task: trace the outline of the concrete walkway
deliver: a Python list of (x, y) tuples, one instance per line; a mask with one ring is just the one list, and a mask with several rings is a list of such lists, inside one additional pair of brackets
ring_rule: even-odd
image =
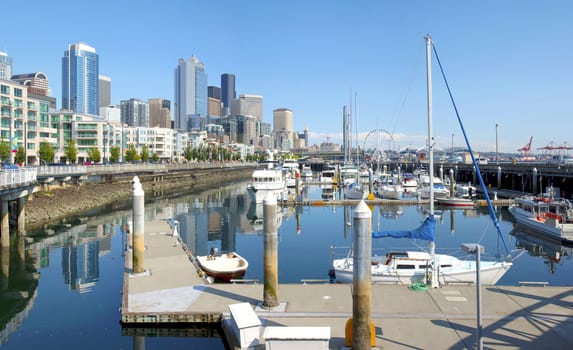
[[(352, 314), (351, 284), (280, 284), (278, 295), (284, 310), (272, 311), (262, 309), (263, 284), (205, 284), (187, 253), (171, 234), (166, 222), (145, 223), (145, 261), (146, 273), (133, 277), (126, 268), (122, 320), (125, 325), (143, 323), (217, 322), (224, 316), (228, 317), (228, 305), (243, 302), (251, 303), (264, 326), (327, 326), (331, 328), (330, 349), (343, 349), (345, 323)], [(462, 349), (475, 348), (476, 312), (476, 286), (451, 286), (423, 291), (411, 291), (407, 286), (393, 285), (372, 285), (372, 317), (376, 327), (376, 346), (385, 349)], [(483, 348), (502, 349), (573, 349), (573, 289), (566, 287), (503, 287), (490, 286), (482, 288)]]

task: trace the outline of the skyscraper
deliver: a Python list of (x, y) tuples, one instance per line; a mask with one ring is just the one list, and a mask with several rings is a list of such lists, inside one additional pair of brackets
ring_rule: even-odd
[(148, 98), (149, 110), (149, 127), (171, 128), (170, 105), (170, 101), (160, 98)]
[(98, 89), (99, 97), (99, 107), (107, 107), (111, 105), (111, 77), (101, 75), (100, 74), (98, 78), (99, 82), (99, 91)]
[(293, 132), (293, 113), (290, 109), (284, 108), (281, 108), (273, 110), (273, 131), (277, 131), (284, 130), (289, 132)]
[(132, 98), (128, 100), (124, 100), (120, 101), (121, 115), (121, 121), (129, 126), (140, 127), (149, 127), (149, 104), (136, 98)]
[(226, 73), (221, 75), (221, 87), (223, 110), (223, 115), (230, 115), (230, 109), (231, 101), (236, 98), (235, 83), (235, 75), (233, 74)]
[(12, 75), (13, 66), (12, 57), (8, 56), (7, 53), (3, 52), (0, 51), (0, 80), (10, 80), (10, 79)]
[(208, 112), (207, 83), (207, 75), (205, 71), (205, 65), (193, 55), (189, 60), (179, 59), (179, 63), (175, 70), (174, 118), (175, 129), (182, 130), (188, 130), (188, 120), (194, 116), (206, 117)]
[(80, 113), (95, 115), (99, 115), (99, 59), (94, 48), (86, 44), (80, 42), (69, 46), (68, 50), (64, 52), (64, 56), (62, 59), (62, 109), (71, 110)]
[(254, 117), (259, 121), (263, 121), (263, 97), (259, 95), (247, 94), (241, 94), (238, 99), (233, 99), (230, 107), (231, 111), (230, 115), (250, 115)]

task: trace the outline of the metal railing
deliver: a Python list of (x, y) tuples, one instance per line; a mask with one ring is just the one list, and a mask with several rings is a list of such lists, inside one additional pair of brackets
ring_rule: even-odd
[(13, 187), (16, 186), (20, 186), (30, 184), (36, 182), (37, 176), (37, 169), (33, 168), (22, 168), (18, 169), (7, 169), (0, 171), (0, 189)]

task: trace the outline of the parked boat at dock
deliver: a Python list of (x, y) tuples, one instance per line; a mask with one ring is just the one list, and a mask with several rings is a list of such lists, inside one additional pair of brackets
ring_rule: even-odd
[(286, 185), (281, 166), (277, 162), (271, 161), (265, 161), (260, 163), (259, 163), (251, 177), (251, 181), (247, 186), (248, 193), (252, 200), (258, 203), (263, 203), (264, 198), (269, 194), (273, 195), (279, 200), (282, 192), (286, 191)]
[(548, 197), (522, 196), (514, 200), (514, 204), (511, 205), (508, 210), (517, 222), (529, 228), (537, 231), (545, 235), (549, 238), (562, 242), (569, 243), (573, 243), (573, 205), (569, 200), (563, 199), (556, 199)]
[(244, 276), (248, 267), (248, 263), (246, 259), (234, 252), (223, 253), (219, 253), (216, 249), (212, 249), (211, 253), (207, 256), (197, 256), (196, 259), (200, 267), (205, 273), (206, 275), (211, 277), (215, 280), (225, 282), (229, 282), (233, 279), (240, 278)]
[(436, 204), (440, 206), (459, 207), (471, 207), (475, 206), (475, 201), (469, 198), (453, 197), (449, 197), (447, 198), (437, 198), (436, 200)]

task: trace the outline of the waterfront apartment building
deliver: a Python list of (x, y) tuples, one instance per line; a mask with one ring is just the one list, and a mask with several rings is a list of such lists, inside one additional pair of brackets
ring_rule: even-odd
[(95, 115), (99, 114), (99, 58), (94, 48), (84, 43), (69, 44), (69, 46), (62, 59), (62, 109), (84, 114)]
[(106, 76), (102, 75), (99, 75), (98, 80), (99, 80), (98, 84), (99, 84), (98, 90), (99, 98), (99, 107), (106, 107), (111, 105), (111, 77)]
[(121, 121), (129, 126), (136, 127), (148, 127), (150, 122), (149, 111), (149, 106), (147, 102), (134, 98), (127, 100), (123, 100), (120, 102), (121, 116)]
[(34, 73), (29, 73), (13, 75), (10, 80), (17, 82), (26, 87), (28, 91), (29, 95), (48, 96), (50, 95), (50, 92), (47, 75), (42, 72), (36, 72)]
[(7, 53), (0, 51), (0, 80), (10, 80), (10, 79), (12, 75), (13, 65), (13, 60)]
[(51, 138), (54, 131), (51, 125), (49, 113), (51, 104), (53, 99), (46, 97), (33, 97), (28, 91), (27, 87), (20, 84), (19, 82), (7, 80), (0, 80), (0, 139), (4, 142), (10, 142), (12, 150), (17, 151), (21, 146), (24, 150), (25, 154), (25, 164), (34, 165), (39, 165), (39, 160), (38, 153), (39, 145), (42, 140), (53, 141)]
[(235, 75), (233, 74), (225, 73), (221, 75), (221, 97), (223, 108), (223, 115), (229, 115), (230, 113), (231, 101), (236, 98), (235, 83)]
[(231, 115), (250, 115), (256, 118), (257, 121), (263, 121), (263, 97), (259, 95), (247, 94), (241, 94), (238, 99), (233, 99), (231, 103)]
[(174, 116), (174, 121), (175, 129), (180, 130), (190, 130), (189, 125), (189, 120), (193, 115), (206, 116), (208, 111), (207, 82), (207, 75), (205, 69), (205, 65), (193, 55), (190, 59), (179, 59), (179, 63), (175, 70)]
[(171, 104), (170, 100), (159, 98), (148, 98), (149, 110), (149, 127), (171, 128)]

